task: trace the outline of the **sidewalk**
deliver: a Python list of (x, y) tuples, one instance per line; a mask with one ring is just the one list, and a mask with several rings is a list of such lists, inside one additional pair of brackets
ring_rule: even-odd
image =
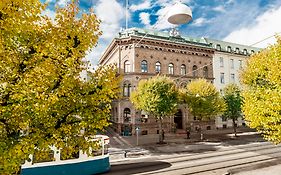
[(241, 145), (255, 142), (259, 142), (263, 141), (259, 134), (248, 128), (238, 128), (237, 133), (238, 137), (234, 137), (232, 133), (232, 129), (212, 130), (204, 133), (204, 140), (201, 140), (200, 133), (191, 133), (190, 139), (186, 139), (186, 134), (179, 134), (169, 133), (165, 134), (165, 144), (158, 144), (159, 138), (159, 134), (154, 134), (138, 136), (138, 142), (137, 140), (137, 136), (119, 136), (118, 134), (110, 133), (110, 146), (111, 160), (121, 159), (131, 157), (140, 157), (149, 155), (154, 154), (167, 154), (188, 152), (191, 153), (197, 153), (209, 151), (214, 151), (220, 149), (220, 146)]
[[(240, 144), (244, 142), (249, 142), (262, 141), (263, 139), (256, 133), (251, 129), (243, 127), (240, 128), (237, 128), (237, 132), (239, 137), (234, 137), (232, 128), (215, 130), (205, 131), (203, 134), (204, 138), (202, 141), (200, 138), (200, 133), (192, 132), (190, 135), (190, 139), (186, 139), (186, 134), (184, 134), (166, 133), (165, 136), (164, 140), (166, 144), (177, 143), (182, 143), (187, 144), (199, 142), (223, 142), (226, 144), (235, 144), (236, 139)], [(159, 134), (149, 134), (149, 135), (129, 136), (116, 136), (116, 135), (110, 138), (112, 142), (111, 143), (111, 147), (122, 148), (124, 149), (129, 148), (141, 147), (154, 146), (162, 146), (156, 143), (159, 141)], [(250, 134), (246, 135), (243, 135), (245, 132)]]

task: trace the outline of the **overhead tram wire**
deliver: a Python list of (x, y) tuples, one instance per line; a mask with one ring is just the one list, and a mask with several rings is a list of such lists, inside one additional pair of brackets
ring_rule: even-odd
[(278, 34), (280, 34), (281, 32), (277, 32), (279, 33), (275, 33), (275, 34), (265, 38), (257, 42), (254, 42), (256, 43), (249, 45), (252, 46), (253, 46), (264, 41), (277, 35)]
[[(181, 76), (175, 79), (177, 80), (184, 77), (185, 76), (190, 73), (191, 74), (194, 72), (199, 70), (205, 67), (213, 64), (213, 62), (210, 63), (200, 67), (195, 70), (190, 71), (186, 73), (186, 74)], [(281, 32), (279, 32), (275, 34), (265, 38), (261, 40), (250, 45), (248, 46), (252, 46), (251, 47), (255, 45), (268, 39), (275, 36), (276, 35), (281, 33)]]

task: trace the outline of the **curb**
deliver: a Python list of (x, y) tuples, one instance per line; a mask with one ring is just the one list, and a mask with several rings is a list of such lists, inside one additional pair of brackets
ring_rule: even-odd
[(225, 175), (232, 175), (237, 174), (241, 172), (250, 171), (264, 168), (273, 166), (277, 165), (281, 165), (280, 164), (281, 159), (275, 159), (277, 160), (266, 161), (268, 162), (258, 163), (253, 165), (249, 165), (244, 167), (229, 169)]

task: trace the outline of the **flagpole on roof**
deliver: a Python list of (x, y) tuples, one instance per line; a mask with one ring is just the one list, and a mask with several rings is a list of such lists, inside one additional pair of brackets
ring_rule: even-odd
[(125, 20), (125, 29), (128, 29), (128, 1), (130, 0), (126, 0), (126, 5), (125, 18), (126, 22)]

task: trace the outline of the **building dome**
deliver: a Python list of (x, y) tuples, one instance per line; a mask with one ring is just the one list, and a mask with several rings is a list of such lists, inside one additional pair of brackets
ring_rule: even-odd
[(191, 19), (192, 21), (192, 12), (190, 8), (186, 5), (181, 3), (176, 3), (176, 4), (172, 6), (168, 14), (168, 22), (172, 24), (177, 25), (188, 23)]

